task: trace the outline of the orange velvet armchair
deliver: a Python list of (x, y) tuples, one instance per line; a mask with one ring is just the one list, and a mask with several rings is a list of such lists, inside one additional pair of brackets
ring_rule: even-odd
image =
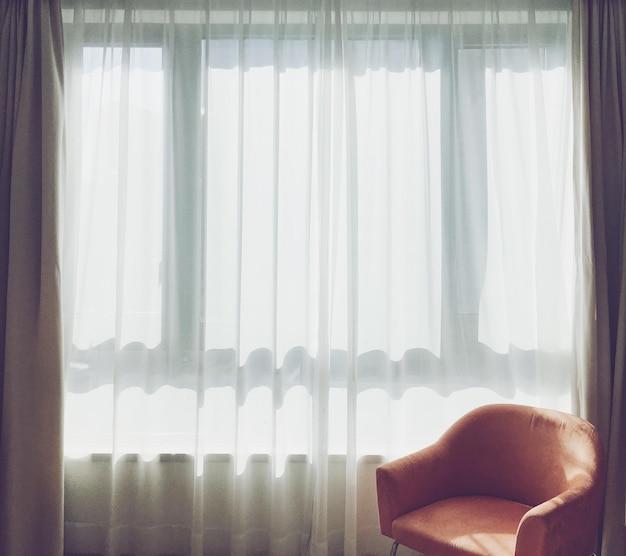
[(400, 544), (429, 556), (509, 555), (522, 556), (586, 556), (594, 552), (604, 481), (603, 447), (594, 427), (581, 418), (555, 411), (510, 404), (487, 405), (472, 411), (453, 424), (436, 443), (418, 452), (380, 466), (377, 470), (378, 509), (381, 532), (394, 540), (392, 555)]

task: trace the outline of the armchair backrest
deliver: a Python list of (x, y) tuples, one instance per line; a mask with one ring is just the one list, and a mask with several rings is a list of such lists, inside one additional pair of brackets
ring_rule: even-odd
[(560, 412), (510, 404), (496, 404), (481, 407), (467, 414), (450, 427), (437, 443), (440, 450), (449, 455), (453, 466), (450, 489), (456, 495), (480, 494), (501, 497), (535, 506), (567, 490), (597, 488), (597, 504), (601, 496), (603, 469), (603, 449), (598, 434), (592, 425), (582, 419)]

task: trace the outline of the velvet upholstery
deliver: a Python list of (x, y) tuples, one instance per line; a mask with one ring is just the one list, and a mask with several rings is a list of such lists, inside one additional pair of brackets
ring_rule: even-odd
[(418, 452), (380, 466), (377, 470), (377, 490), (381, 532), (402, 544), (430, 556), (505, 555), (525, 556), (588, 555), (594, 552), (604, 478), (604, 462), (602, 445), (594, 427), (583, 419), (561, 412), (510, 404), (498, 404), (481, 407), (467, 414), (451, 426), (436, 443)]

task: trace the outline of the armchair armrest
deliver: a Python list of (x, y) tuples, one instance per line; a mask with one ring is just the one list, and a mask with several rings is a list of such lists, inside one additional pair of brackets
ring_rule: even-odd
[(587, 556), (594, 551), (598, 524), (588, 517), (597, 514), (597, 507), (600, 503), (600, 496), (596, 489), (588, 488), (577, 488), (568, 490), (549, 500), (529, 510), (522, 519), (518, 528), (516, 549), (515, 556), (567, 555), (572, 556)]
[(384, 464), (376, 469), (376, 474), (380, 527), (383, 534), (392, 538), (392, 523), (398, 517), (408, 512), (452, 495), (453, 490), (454, 476), (451, 465), (453, 458), (449, 458), (444, 447), (438, 443), (427, 448), (394, 461)]

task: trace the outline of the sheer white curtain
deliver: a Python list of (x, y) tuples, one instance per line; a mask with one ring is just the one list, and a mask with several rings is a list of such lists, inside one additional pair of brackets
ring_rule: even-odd
[(65, 2), (69, 174), (63, 218), (67, 372), (66, 417), (66, 550), (118, 554), (385, 554), (389, 543), (378, 533), (373, 471), (379, 462), (423, 447), (466, 410), (491, 401), (519, 402), (574, 411), (578, 408), (576, 347), (573, 342), (578, 280), (577, 195), (573, 180), (569, 2), (553, 1), (453, 2), (351, 2), (347, 1), (84, 2)]

